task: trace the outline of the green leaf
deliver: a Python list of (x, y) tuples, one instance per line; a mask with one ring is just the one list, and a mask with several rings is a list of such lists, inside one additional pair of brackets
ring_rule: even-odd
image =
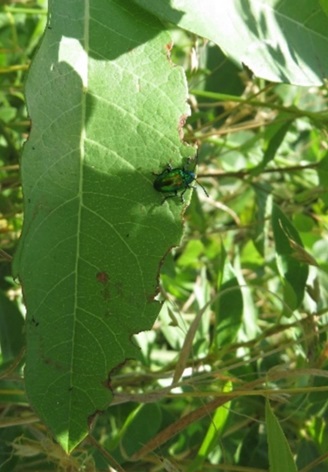
[(272, 198), (271, 194), (272, 190), (271, 186), (264, 183), (257, 183), (253, 187), (255, 195), (256, 202), (255, 209), (255, 229), (253, 238), (255, 247), (263, 257), (265, 253), (266, 244), (268, 236), (268, 221), (270, 217), (271, 213), (272, 205)]
[(145, 404), (137, 407), (127, 418), (121, 432), (122, 438), (122, 443), (121, 447), (128, 456), (130, 456), (156, 435), (160, 428), (162, 419), (162, 412), (158, 405), (154, 404)]
[(243, 308), (243, 299), (240, 287), (237, 278), (233, 275), (234, 269), (230, 268), (226, 270), (226, 279), (222, 285), (220, 286), (219, 297), (216, 304), (216, 314), (217, 324), (215, 336), (216, 346), (221, 347), (234, 341), (235, 341), (238, 332), (242, 324)]
[(328, 0), (320, 0), (319, 2), (322, 9), (327, 16), (328, 16)]
[(286, 122), (286, 115), (281, 114), (277, 118), (271, 125), (266, 128), (264, 136), (265, 142), (265, 148), (263, 158), (259, 165), (256, 166), (252, 171), (252, 175), (258, 175), (267, 165), (271, 160), (273, 160), (280, 146), (284, 140), (287, 133), (291, 125), (291, 121), (287, 118)]
[(323, 14), (320, 4), (316, 1), (300, 0), (296, 2), (282, 2), (278, 0), (236, 0), (222, 4), (216, 0), (173, 0), (169, 2), (150, 2), (146, 0), (134, 0), (134, 2), (151, 12), (163, 20), (172, 22), (180, 27), (211, 40), (217, 44), (227, 55), (237, 63), (246, 65), (256, 76), (275, 82), (287, 82), (298, 85), (322, 85), (324, 80), (328, 75), (328, 58), (326, 53), (328, 46), (328, 18)]
[[(222, 431), (223, 431), (228, 419), (230, 411), (231, 402), (227, 402), (222, 406), (218, 407), (215, 411), (208, 429), (204, 438), (200, 446), (199, 450), (195, 459), (189, 467), (187, 472), (192, 472), (201, 470), (204, 463), (207, 458), (212, 450), (217, 447), (219, 438), (222, 436)], [(232, 382), (227, 382), (223, 389), (223, 392), (232, 392)]]
[(318, 174), (319, 180), (321, 186), (324, 191), (321, 193), (320, 197), (323, 201), (326, 206), (328, 206), (328, 194), (327, 190), (328, 186), (328, 152), (323, 159), (319, 162), (318, 170)]
[(157, 20), (137, 7), (118, 0), (94, 0), (90, 2), (68, 2), (64, 0), (53, 0), (49, 7), (49, 23), (43, 41), (31, 67), (26, 87), (27, 103), (32, 122), (31, 135), (24, 149), (22, 168), (25, 214), (23, 232), (14, 266), (22, 283), (27, 309), (27, 342), (26, 389), (30, 402), (66, 451), (70, 451), (88, 434), (88, 423), (95, 413), (106, 408), (111, 400), (110, 372), (126, 360), (140, 355), (138, 349), (131, 339), (133, 334), (151, 328), (161, 306), (154, 300), (157, 291), (159, 265), (165, 253), (180, 241), (182, 230), (181, 216), (183, 208), (179, 199), (171, 199), (161, 205), (163, 196), (154, 190), (152, 172), (160, 172), (169, 161), (176, 166), (182, 165), (183, 158), (194, 154), (194, 149), (181, 143), (179, 127), (189, 110), (186, 104), (187, 92), (183, 71), (170, 62), (168, 55), (171, 39)]
[(276, 248), (276, 256), (277, 266), (284, 283), (284, 300), (288, 307), (292, 310), (297, 308), (303, 300), (308, 273), (308, 264), (311, 264), (310, 256), (306, 259), (307, 254), (303, 247), (301, 239), (296, 229), (280, 209), (277, 205), (273, 205), (272, 216), (272, 222), (273, 232)]
[(281, 426), (278, 420), (272, 410), (268, 399), (266, 402), (266, 423), (269, 454), (270, 472), (298, 472), (288, 443)]

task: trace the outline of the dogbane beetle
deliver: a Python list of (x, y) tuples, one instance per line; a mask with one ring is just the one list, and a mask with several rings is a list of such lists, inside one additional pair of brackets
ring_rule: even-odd
[[(192, 182), (196, 181), (196, 176), (195, 172), (187, 170), (185, 166), (181, 168), (173, 168), (169, 163), (166, 168), (159, 174), (153, 174), (157, 176), (156, 177), (153, 184), (155, 190), (159, 192), (169, 194), (164, 197), (162, 204), (168, 199), (178, 196), (180, 197), (182, 204), (184, 201), (184, 195), (187, 190), (191, 188), (197, 188), (192, 186)], [(208, 194), (204, 187), (198, 182), (197, 183), (203, 190), (207, 197)], [(179, 190), (181, 193), (179, 194)]]

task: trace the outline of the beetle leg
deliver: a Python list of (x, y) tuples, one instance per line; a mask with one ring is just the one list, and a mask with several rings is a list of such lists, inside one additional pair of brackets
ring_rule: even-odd
[(184, 195), (185, 193), (188, 189), (189, 187), (190, 189), (189, 184), (183, 191), (180, 195), (181, 202), (184, 203), (185, 199), (184, 201)]
[(170, 163), (168, 163), (166, 168), (160, 173), (159, 174), (157, 173), (153, 172), (151, 173), (155, 176), (160, 176), (164, 175), (168, 173), (172, 170), (172, 167)]
[(176, 190), (174, 194), (171, 194), (164, 197), (161, 204), (163, 205), (164, 203), (167, 199), (176, 197), (178, 194)]

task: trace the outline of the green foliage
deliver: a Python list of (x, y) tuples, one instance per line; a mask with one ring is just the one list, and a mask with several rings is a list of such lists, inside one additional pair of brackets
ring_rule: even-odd
[(327, 31), (328, 19), (323, 12), (327, 12), (327, 2), (316, 0), (300, 0), (295, 4), (278, 0), (236, 0), (226, 3), (223, 8), (221, 4), (215, 0), (203, 0), (200, 9), (198, 0), (173, 0), (169, 2), (163, 1), (160, 5), (146, 0), (132, 0), (137, 4), (157, 15), (163, 20), (168, 21), (193, 33), (209, 39), (215, 43), (232, 59), (239, 64), (244, 65), (256, 75), (270, 81), (287, 82), (305, 86), (316, 85), (321, 85), (328, 74), (328, 60), (326, 52), (328, 45)]
[[(0, 8), (1, 47), (0, 170), (0, 284), (1, 408), (0, 469), (6, 471), (65, 470), (169, 471), (230, 470), (327, 472), (327, 321), (328, 294), (327, 233), (328, 181), (327, 138), (327, 87), (321, 86), (327, 74), (328, 19), (326, 2), (235, 1), (223, 8), (216, 2), (154, 2), (115, 0), (92, 0), (88, 2), (50, 1), (47, 26), (43, 0), (25, 3), (7, 3)], [(186, 204), (174, 197), (162, 203), (163, 195), (153, 188), (154, 179), (168, 164), (181, 169), (199, 147), (197, 179), (208, 190), (209, 198), (199, 189), (186, 191)], [(21, 146), (28, 136), (21, 161), (22, 193), (18, 168)], [(26, 307), (26, 357), (24, 353), (23, 322)], [(9, 261), (16, 250), (15, 258), (13, 279)], [(200, 34), (216, 43), (228, 56), (211, 43), (194, 34)], [(24, 105), (23, 84), (26, 80), (27, 112)], [(184, 67), (191, 96), (188, 105)], [(255, 75), (237, 66), (244, 63)], [(45, 28), (39, 50), (35, 49)]]

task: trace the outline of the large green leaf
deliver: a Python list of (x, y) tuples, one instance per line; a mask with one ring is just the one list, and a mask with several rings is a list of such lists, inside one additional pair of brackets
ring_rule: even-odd
[(215, 0), (174, 0), (168, 2), (151, 2), (147, 0), (133, 0), (137, 3), (160, 18), (173, 23), (194, 33), (212, 40), (231, 58), (237, 63), (246, 65), (256, 76), (277, 82), (287, 82), (300, 85), (321, 85), (328, 76), (328, 19), (323, 10), (324, 6), (317, 0), (300, 0), (296, 2), (292, 2), (277, 0), (238, 0), (223, 2)]
[(166, 164), (181, 165), (183, 158), (194, 154), (194, 149), (183, 144), (178, 133), (184, 117), (188, 112), (184, 72), (169, 61), (170, 37), (157, 20), (126, 0), (91, 0), (78, 1), (54, 0), (49, 4), (49, 24), (28, 76), (26, 95), (33, 127), (22, 158), (22, 172), (25, 212), (23, 232), (14, 268), (22, 283), (27, 309), (27, 343), (26, 388), (31, 404), (52, 431), (65, 450), (70, 451), (87, 435), (89, 419), (98, 411), (107, 407), (112, 397), (110, 386), (110, 372), (128, 358), (136, 357), (139, 351), (131, 339), (134, 334), (151, 327), (160, 309), (155, 300), (160, 262), (172, 246), (179, 243), (182, 231), (181, 216), (183, 208), (179, 199), (169, 199), (161, 206), (162, 195), (154, 190), (152, 172), (160, 172)]

